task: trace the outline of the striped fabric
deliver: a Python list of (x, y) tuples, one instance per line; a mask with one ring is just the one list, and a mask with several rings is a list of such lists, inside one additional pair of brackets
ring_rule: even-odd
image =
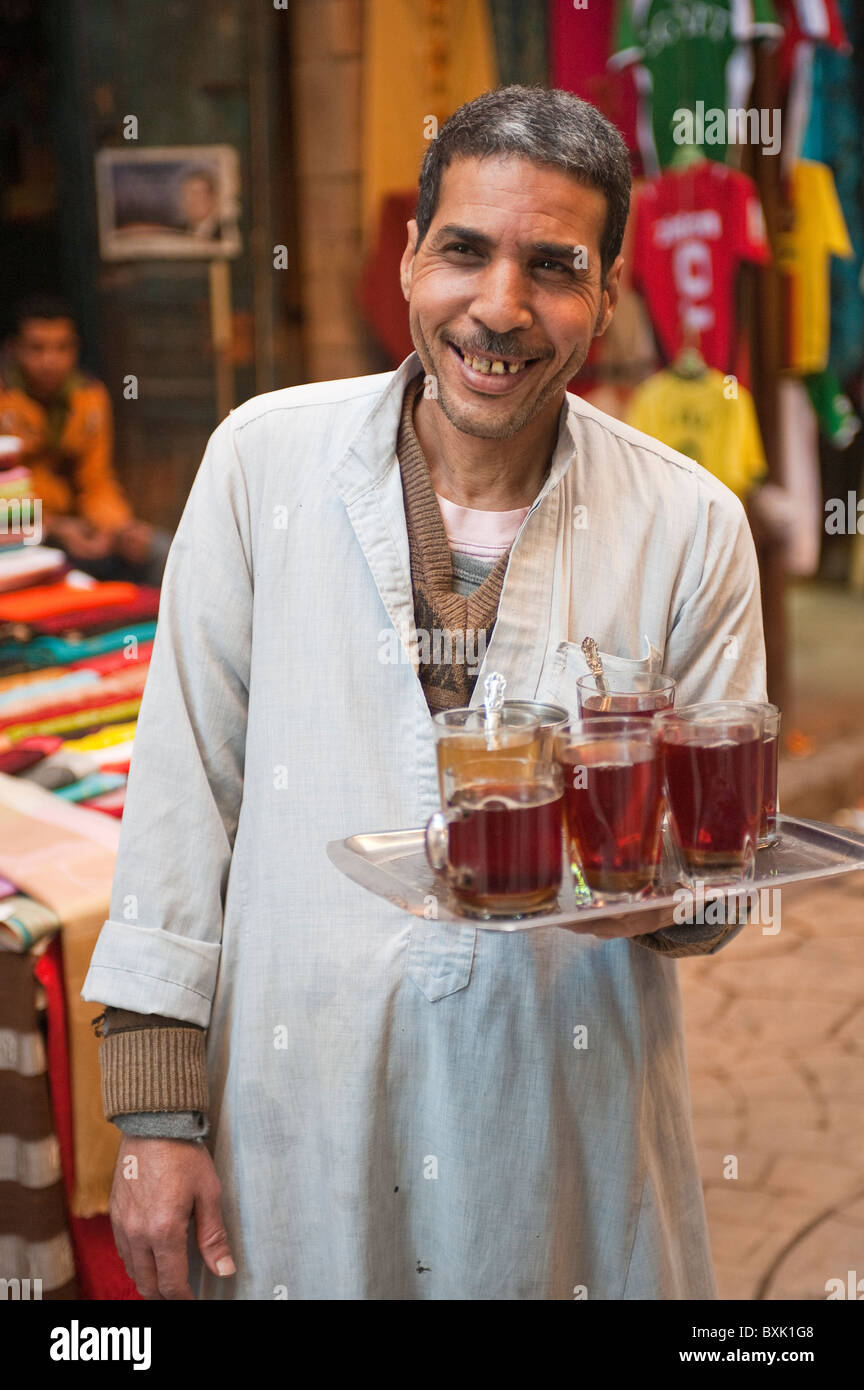
[(41, 990), (33, 976), (33, 956), (0, 949), (0, 1279), (21, 1280), (32, 1280), (41, 1280), (41, 1298), (57, 1300), (78, 1298), (72, 1248), (67, 1226), (58, 1143), (54, 1134), (39, 1002)]

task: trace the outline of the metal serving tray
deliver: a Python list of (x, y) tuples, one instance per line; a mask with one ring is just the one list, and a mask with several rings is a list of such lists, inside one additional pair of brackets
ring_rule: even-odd
[[(425, 856), (423, 828), (398, 831), (363, 834), (329, 842), (326, 849), (331, 862), (350, 879), (416, 917), (428, 916), (430, 900), (436, 899), (436, 920), (468, 923), (484, 930), (512, 932), (551, 926), (564, 927), (592, 919), (674, 905), (680, 884), (668, 842), (665, 846), (658, 887), (651, 896), (633, 904), (579, 905), (569, 873), (564, 874), (555, 911), (522, 919), (507, 918), (485, 921), (462, 915), (449, 892), (430, 869)], [(755, 878), (735, 889), (726, 890), (729, 897), (741, 896), (758, 888), (774, 888), (798, 881), (829, 877), (864, 869), (864, 836), (837, 826), (778, 815), (776, 829), (781, 838), (776, 846), (758, 851)], [(705, 901), (711, 902), (712, 890), (708, 887)]]

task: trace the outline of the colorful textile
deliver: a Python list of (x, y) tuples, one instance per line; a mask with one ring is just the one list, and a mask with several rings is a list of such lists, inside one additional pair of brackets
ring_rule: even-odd
[(743, 500), (756, 483), (767, 476), (767, 466), (753, 398), (747, 388), (731, 383), (719, 371), (709, 370), (695, 379), (685, 379), (670, 371), (662, 371), (637, 388), (631, 401), (627, 422), (698, 462)]
[(0, 735), (0, 749), (8, 747), (29, 736), (93, 729), (102, 724), (128, 720), (137, 713), (140, 705), (140, 698), (130, 700), (124, 699), (107, 704), (95, 702), (91, 705), (86, 703), (77, 711), (46, 719), (4, 726)]
[(14, 775), (42, 762), (45, 758), (60, 747), (62, 740), (56, 737), (34, 735), (23, 739), (14, 747), (0, 747), (0, 771), (8, 775)]
[[(617, 69), (635, 62), (639, 67), (638, 78), (646, 115), (639, 128), (646, 171), (653, 172), (670, 167), (682, 147), (673, 136), (679, 124), (675, 114), (683, 110), (693, 113), (719, 111), (725, 116), (729, 109), (747, 108), (752, 84), (753, 60), (748, 41), (759, 38), (779, 39), (783, 33), (771, 0), (681, 0), (618, 0), (617, 25), (610, 66)], [(723, 163), (727, 156), (726, 139), (713, 141), (714, 130), (701, 146), (704, 156)]]
[(362, 165), (363, 172), (362, 219), (367, 244), (373, 240), (383, 200), (389, 193), (415, 191), (428, 139), (434, 138), (437, 126), (430, 126), (430, 118), (440, 126), (460, 105), (499, 85), (491, 21), (486, 0), (367, 0), (365, 11), (366, 30), (364, 43)]
[(30, 631), (37, 635), (57, 635), (69, 631), (94, 633), (100, 630), (106, 631), (119, 626), (136, 623), (148, 618), (158, 616), (159, 590), (139, 586), (139, 592), (136, 597), (128, 602), (102, 605), (70, 610), (65, 613), (36, 620), (29, 624)]
[(72, 1203), (72, 1214), (88, 1215), (106, 1211), (117, 1147), (116, 1131), (101, 1115), (99, 1075), (91, 1019), (99, 1010), (81, 1002), (79, 993), (100, 925), (109, 901), (119, 828), (110, 818), (64, 802), (61, 798), (19, 778), (0, 776), (0, 873), (15, 880), (22, 892), (51, 908), (62, 924), (70, 1060), (71, 1064), (76, 1185)]
[(779, 67), (783, 119), (782, 172), (787, 177), (804, 152), (803, 147), (812, 105), (814, 60), (817, 44), (823, 44), (847, 56), (851, 53), (842, 18), (836, 0), (775, 0), (784, 26), (784, 38), (780, 47)]
[(409, 191), (388, 194), (383, 200), (374, 242), (363, 264), (357, 288), (357, 301), (367, 323), (386, 354), (390, 365), (396, 367), (413, 349), (409, 326), (408, 306), (401, 289), (399, 274), (400, 263), (407, 241), (406, 222), (414, 217), (416, 208), (416, 189)]
[(127, 778), (123, 775), (113, 773), (99, 772), (90, 775), (78, 781), (57, 790), (55, 794), (70, 802), (89, 802), (95, 797), (99, 797), (108, 792), (112, 792), (125, 786)]
[(0, 950), (0, 1035), (3, 1039), (3, 1057), (0, 1069), (0, 1264), (3, 1279), (40, 1280), (40, 1298), (64, 1300), (78, 1297), (72, 1248), (67, 1227), (59, 1149), (54, 1129), (33, 957)]
[(0, 551), (0, 591), (4, 592), (47, 581), (62, 573), (69, 566), (65, 553), (60, 549), (39, 545), (26, 545), (19, 549)]
[(822, 372), (804, 378), (804, 383), (818, 420), (821, 433), (838, 450), (845, 450), (861, 430), (862, 422), (852, 402), (843, 390), (835, 372), (829, 368)]
[(156, 622), (147, 622), (81, 639), (67, 639), (53, 636), (37, 637), (25, 644), (9, 643), (0, 644), (0, 668), (7, 668), (11, 665), (22, 671), (35, 666), (53, 666), (57, 663), (80, 661), (99, 653), (127, 649), (131, 639), (143, 642), (152, 640), (155, 635)]
[(0, 621), (31, 623), (47, 617), (128, 603), (138, 597), (139, 586), (123, 581), (94, 581), (87, 588), (71, 581), (67, 580), (9, 594), (0, 594)]
[(682, 346), (685, 325), (695, 332), (706, 364), (723, 372), (733, 370), (735, 283), (741, 261), (764, 264), (771, 258), (760, 201), (754, 182), (742, 173), (707, 160), (683, 170), (670, 172), (640, 186), (634, 212), (634, 286), (643, 293), (662, 349), (670, 361)]
[(826, 165), (811, 161), (800, 161), (793, 171), (790, 190), (791, 226), (778, 235), (776, 249), (777, 262), (784, 276), (787, 296), (787, 318), (786, 367), (798, 374), (805, 375), (822, 371), (828, 363), (830, 332), (830, 261), (832, 256), (851, 260), (854, 255), (837, 195), (832, 172)]
[(93, 672), (94, 680), (79, 688), (30, 694), (25, 686), (20, 701), (0, 706), (0, 730), (26, 718), (31, 720), (42, 719), (108, 702), (112, 696), (141, 694), (146, 680), (147, 667), (137, 664), (125, 669), (110, 673), (100, 678)]
[(578, 8), (569, 0), (549, 0), (550, 85), (573, 93), (597, 107), (619, 130), (637, 161), (640, 157), (637, 133), (637, 92), (633, 69), (629, 67), (612, 70), (607, 64), (612, 53), (615, 30), (615, 9), (611, 3)]
[(51, 678), (35, 679), (31, 682), (16, 684), (0, 689), (0, 718), (9, 710), (29, 702), (56, 696), (59, 698), (71, 692), (76, 694), (99, 681), (98, 672), (88, 669), (82, 669)]
[(832, 170), (842, 213), (855, 253), (855, 260), (832, 259), (830, 271), (830, 332), (829, 365), (845, 384), (864, 367), (864, 293), (858, 281), (864, 265), (864, 120), (859, 94), (864, 88), (864, 11), (857, 0), (843, 0), (841, 11), (847, 31), (854, 46), (851, 56), (820, 45), (814, 54), (811, 113), (802, 151), (803, 158), (829, 165)]

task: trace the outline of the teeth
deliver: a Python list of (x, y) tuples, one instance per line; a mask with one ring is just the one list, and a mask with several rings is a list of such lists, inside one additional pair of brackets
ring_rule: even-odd
[(508, 373), (515, 374), (524, 368), (526, 364), (524, 361), (516, 363), (506, 363), (498, 359), (491, 360), (474, 356), (465, 356), (464, 360), (475, 370), (483, 374), (493, 374), (500, 375)]

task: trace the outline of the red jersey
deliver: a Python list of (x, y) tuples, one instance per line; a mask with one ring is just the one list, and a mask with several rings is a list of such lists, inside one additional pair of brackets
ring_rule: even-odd
[(743, 260), (765, 265), (771, 258), (759, 195), (751, 178), (715, 161), (705, 160), (682, 171), (669, 171), (641, 187), (635, 207), (633, 284), (645, 298), (661, 348), (669, 361), (674, 358), (681, 346), (685, 324), (697, 332), (700, 350), (708, 365), (724, 372), (731, 371), (734, 353), (734, 287), (739, 265)]

